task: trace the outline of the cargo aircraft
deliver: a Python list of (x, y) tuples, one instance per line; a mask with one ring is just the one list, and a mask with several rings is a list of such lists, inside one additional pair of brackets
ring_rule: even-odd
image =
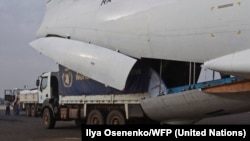
[[(99, 82), (119, 90), (123, 90), (130, 72), (135, 63), (139, 61), (146, 62), (156, 71), (161, 78), (159, 84), (164, 83), (166, 88), (162, 88), (162, 90), (155, 96), (141, 100), (141, 106), (147, 116), (154, 120), (170, 124), (187, 124), (194, 123), (204, 118), (250, 111), (250, 85), (248, 80), (250, 77), (250, 20), (249, 16), (250, 0), (130, 0), (45, 0), (46, 6), (46, 12), (42, 23), (36, 34), (37, 39), (31, 42), (30, 45), (42, 54), (52, 59), (56, 62)], [(232, 82), (214, 87), (208, 82), (209, 87), (203, 86), (208, 83), (201, 83), (202, 86), (196, 89), (190, 89), (190, 86), (197, 86), (201, 70), (210, 70), (220, 74), (221, 78), (229, 78), (236, 77), (242, 79), (243, 81)], [(180, 87), (178, 92), (173, 90), (173, 94), (168, 93), (169, 88)], [(187, 90), (180, 86), (189, 86)]]

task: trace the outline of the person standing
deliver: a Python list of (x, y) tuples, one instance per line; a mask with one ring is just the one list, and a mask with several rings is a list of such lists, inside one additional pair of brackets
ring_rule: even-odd
[(5, 112), (6, 116), (8, 116), (10, 115), (10, 105), (11, 105), (9, 101), (6, 101), (5, 106), (6, 104), (6, 114)]

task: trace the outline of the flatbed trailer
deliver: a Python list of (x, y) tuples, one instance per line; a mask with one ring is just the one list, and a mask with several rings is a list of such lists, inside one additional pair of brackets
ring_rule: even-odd
[[(92, 110), (97, 110), (97, 109), (103, 112), (108, 113), (109, 110), (114, 109), (119, 110), (124, 112), (121, 113), (125, 114), (125, 116), (123, 120), (127, 120), (133, 118), (142, 118), (145, 116), (140, 106), (140, 101), (148, 97), (148, 93), (140, 93), (136, 94), (122, 94), (116, 95), (118, 94), (98, 95), (92, 95), (72, 96), (60, 96), (59, 105), (61, 105), (61, 107), (69, 107), (69, 105), (74, 105), (74, 107), (82, 109), (79, 111), (82, 119), (86, 119), (88, 116), (88, 112)], [(71, 119), (73, 118), (77, 119), (77, 114), (79, 113), (74, 113), (74, 109), (69, 109), (69, 116)], [(67, 117), (68, 113), (64, 113), (66, 114), (60, 116)]]
[(37, 89), (31, 89), (29, 90), (24, 90), (20, 91), (20, 94), (18, 95), (19, 101), (18, 99), (17, 104), (19, 107), (20, 111), (25, 111), (27, 116), (35, 117), (40, 115), (39, 110), (42, 106), (41, 102), (40, 104), (39, 101), (39, 94)]

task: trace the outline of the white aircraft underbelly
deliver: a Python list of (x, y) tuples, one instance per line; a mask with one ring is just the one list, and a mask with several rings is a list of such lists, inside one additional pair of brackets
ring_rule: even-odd
[(120, 0), (101, 5), (99, 0), (94, 0), (76, 1), (70, 0), (68, 1), (62, 1), (56, 5), (51, 2), (47, 4), (47, 11), (42, 25), (37, 34), (38, 37), (43, 37), (50, 34), (58, 35), (85, 42), (90, 43), (114, 50), (118, 50), (122, 53), (137, 58), (154, 58), (172, 60), (200, 62), (204, 62), (208, 60), (249, 48), (250, 24), (250, 19), (247, 12), (250, 8), (250, 2), (246, 1), (224, 0), (220, 1), (214, 0), (158, 0), (128, 0), (126, 1)]
[(146, 99), (141, 101), (141, 105), (147, 116), (157, 121), (163, 121), (169, 124), (191, 124), (199, 121), (204, 118), (210, 117), (244, 112), (249, 110), (250, 104), (250, 91), (246, 92), (241, 92), (218, 94), (212, 94), (206, 93), (198, 89), (190, 91), (182, 92), (177, 94), (173, 94)]

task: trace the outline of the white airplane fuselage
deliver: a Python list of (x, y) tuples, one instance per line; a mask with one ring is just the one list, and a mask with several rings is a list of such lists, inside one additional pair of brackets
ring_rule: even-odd
[(204, 62), (225, 55), (244, 50), (249, 49), (250, 39), (250, 19), (248, 13), (250, 6), (250, 1), (244, 0), (153, 0), (52, 0), (47, 3), (47, 11), (42, 25), (37, 34), (38, 37), (44, 37), (50, 34), (56, 35), (97, 45), (114, 50), (118, 50), (119, 52), (135, 58), (152, 58), (196, 62)]

